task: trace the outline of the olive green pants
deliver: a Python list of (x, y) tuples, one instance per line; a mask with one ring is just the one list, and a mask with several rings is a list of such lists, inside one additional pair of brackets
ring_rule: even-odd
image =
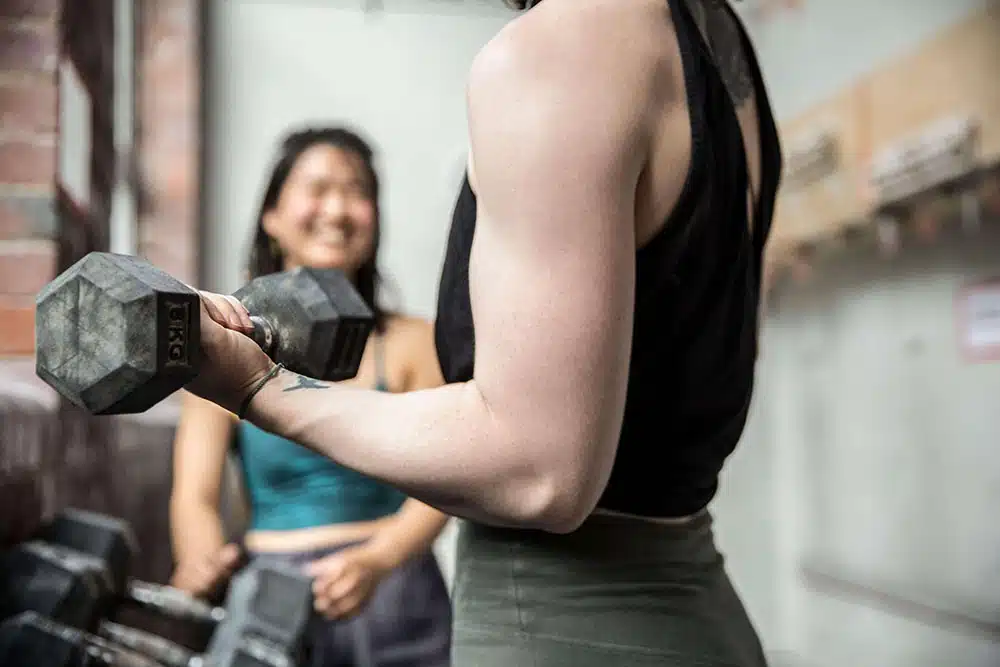
[(765, 667), (766, 662), (758, 637), (724, 569), (723, 558), (715, 548), (711, 515), (706, 510), (682, 525), (665, 525), (616, 516), (594, 515), (576, 532), (566, 535), (492, 528), (464, 522), (459, 529), (453, 602), (454, 606), (452, 667)]

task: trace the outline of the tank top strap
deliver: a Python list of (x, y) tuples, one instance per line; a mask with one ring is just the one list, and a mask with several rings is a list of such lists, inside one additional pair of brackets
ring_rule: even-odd
[(753, 235), (754, 245), (758, 258), (762, 258), (767, 238), (769, 237), (777, 192), (780, 182), (783, 164), (779, 135), (776, 121), (771, 111), (770, 101), (757, 55), (744, 24), (727, 1), (726, 6), (739, 31), (742, 47), (753, 77), (757, 114), (757, 120), (761, 149), (761, 173), (760, 192), (755, 194), (755, 203)]
[[(764, 249), (770, 230), (776, 196), (781, 174), (782, 162), (778, 132), (757, 55), (743, 22), (728, 0), (715, 0), (728, 13), (738, 32), (742, 51), (752, 76), (757, 113), (757, 123), (761, 149), (761, 179), (759, 192), (754, 192), (748, 172), (745, 179), (753, 202), (753, 219), (751, 240), (756, 257), (758, 282), (762, 274), (761, 266)], [(724, 90), (718, 67), (709, 52), (697, 23), (687, 4), (688, 0), (666, 0), (675, 18), (683, 23), (683, 28), (678, 32), (688, 87), (689, 105), (692, 111), (692, 137), (695, 149), (700, 148), (703, 136), (697, 131), (702, 129), (704, 121), (699, 112), (703, 107), (706, 95), (704, 80), (697, 76), (694, 82), (688, 71), (696, 67), (703, 68), (698, 72), (707, 74)], [(737, 111), (726, 94), (726, 101), (734, 119)], [(701, 155), (693, 150), (692, 163)], [(695, 120), (701, 122), (696, 128)]]

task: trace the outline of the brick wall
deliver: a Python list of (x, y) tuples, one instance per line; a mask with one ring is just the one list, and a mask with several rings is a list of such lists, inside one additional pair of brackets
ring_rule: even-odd
[(56, 229), (54, 177), (56, 165), (57, 92), (55, 75), (58, 59), (59, 12), (57, 0), (4, 0), (0, 5), (0, 323), (0, 356), (29, 353), (33, 347), (33, 295), (52, 276), (56, 266)]
[[(0, 0), (0, 261), (0, 358), (33, 353), (33, 300), (39, 289), (61, 269), (89, 250), (107, 250), (112, 181), (115, 173), (113, 142), (113, 21), (111, 0), (72, 0), (61, 13), (58, 0)], [(136, 150), (131, 167), (139, 197), (138, 253), (188, 283), (197, 281), (200, 142), (200, 97), (201, 5), (194, 0), (145, 0), (137, 3)], [(93, 148), (90, 211), (78, 211), (56, 185), (60, 39), (75, 62), (93, 98)]]
[(198, 281), (198, 236), (200, 141), (200, 69), (202, 6), (195, 0), (145, 0), (141, 5), (138, 40), (139, 45), (137, 81), (138, 145), (137, 161), (140, 195), (139, 253), (161, 268), (181, 279), (193, 283)]
[[(108, 249), (113, 180), (116, 173), (113, 127), (114, 57), (114, 1), (103, 0), (0, 0), (0, 324), (0, 504), (0, 543), (9, 543), (30, 531), (40, 517), (68, 504), (116, 514), (132, 522), (144, 553), (134, 574), (163, 582), (172, 569), (167, 520), (171, 449), (177, 402), (167, 401), (143, 416), (95, 419), (64, 403), (34, 375), (33, 363), (33, 302), (38, 290), (60, 270), (90, 250)], [(197, 0), (139, 0), (136, 39), (136, 146), (130, 170), (139, 193), (139, 254), (184, 280), (197, 281), (200, 49), (201, 6)], [(71, 57), (92, 98), (92, 154), (87, 208), (77, 208), (58, 184), (58, 73), (60, 53)]]

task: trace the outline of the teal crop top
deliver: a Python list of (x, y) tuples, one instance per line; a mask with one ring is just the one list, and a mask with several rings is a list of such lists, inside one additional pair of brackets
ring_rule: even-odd
[[(263, 430), (242, 420), (237, 427), (234, 444), (241, 467), (250, 502), (250, 530), (282, 531), (334, 524), (375, 520), (396, 513), (406, 499), (404, 494), (392, 487), (338, 465), (331, 460), (291, 441)], [(389, 391), (385, 379), (381, 337), (375, 337), (377, 379), (376, 390)]]

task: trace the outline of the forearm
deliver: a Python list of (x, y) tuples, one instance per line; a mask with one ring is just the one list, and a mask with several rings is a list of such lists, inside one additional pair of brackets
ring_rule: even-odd
[(218, 509), (208, 502), (201, 499), (174, 497), (170, 503), (170, 518), (174, 560), (179, 563), (193, 561), (218, 552), (226, 543), (222, 519)]
[(448, 516), (440, 511), (412, 498), (406, 501), (391, 521), (366, 543), (367, 547), (387, 569), (393, 569), (401, 565), (414, 556), (430, 549), (447, 522)]
[(495, 417), (473, 383), (454, 384), (432, 389), (394, 394), (308, 380), (284, 370), (264, 386), (251, 403), (248, 419), (263, 429), (292, 440), (365, 475), (395, 486), (407, 495), (452, 515), (495, 525), (543, 527), (552, 491), (539, 459), (541, 447), (512, 435), (515, 431)]

